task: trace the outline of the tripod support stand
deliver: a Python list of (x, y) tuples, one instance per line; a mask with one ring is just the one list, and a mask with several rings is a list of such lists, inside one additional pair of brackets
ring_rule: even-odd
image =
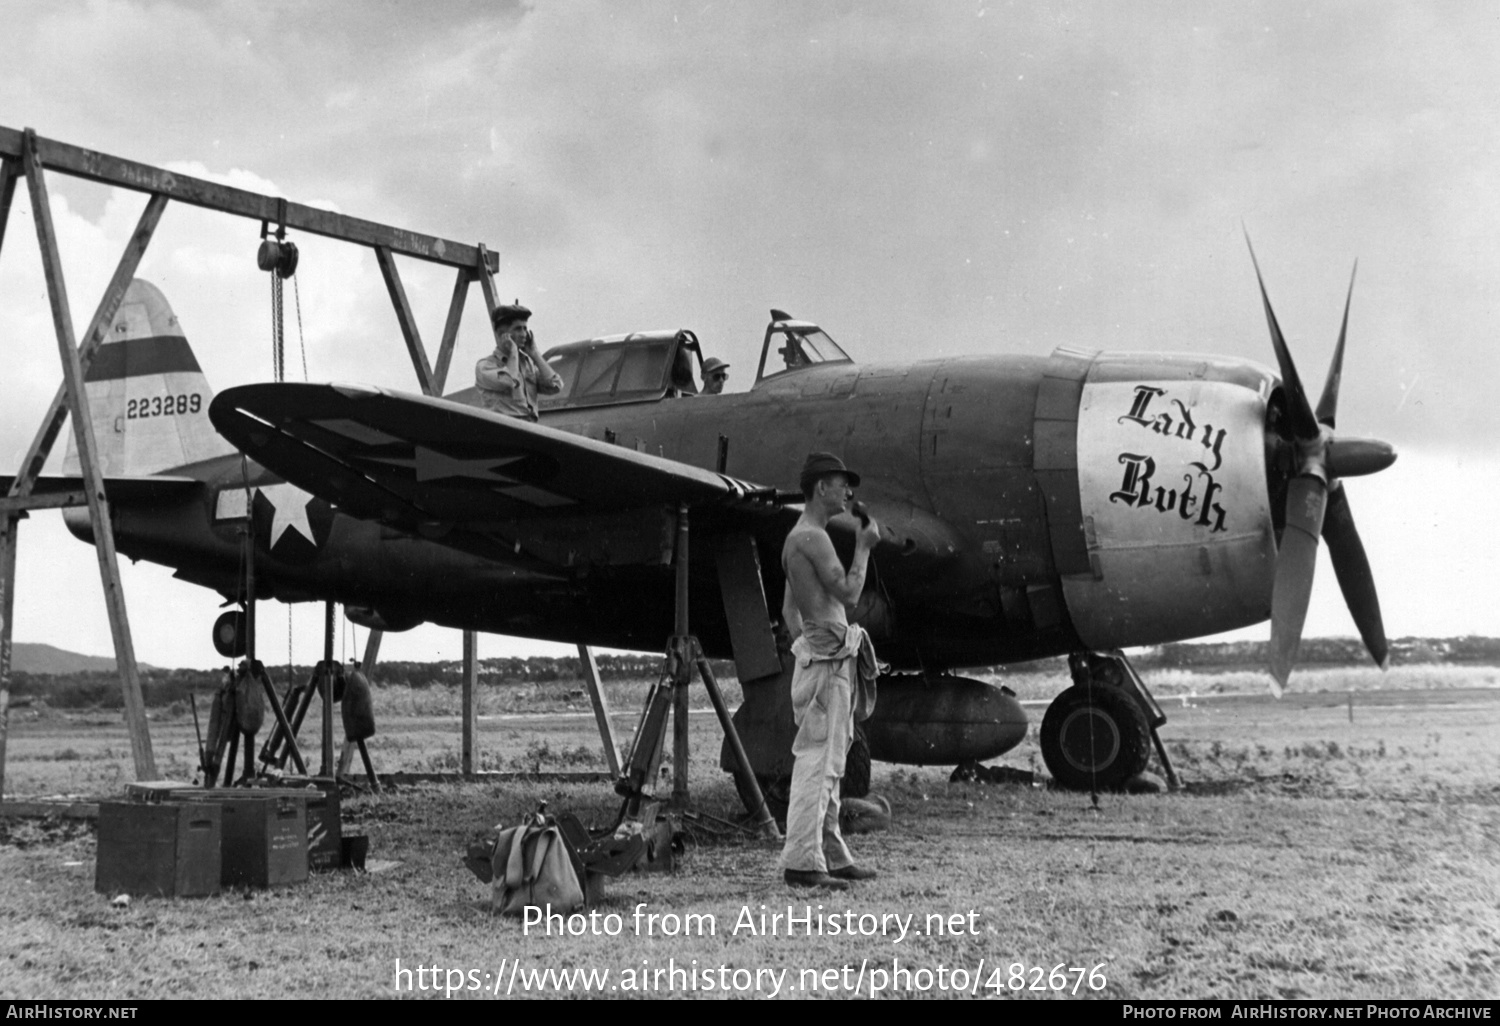
[(688, 702), (692, 673), (695, 668), (704, 684), (732, 752), (741, 777), (754, 792), (754, 829), (765, 839), (779, 839), (780, 833), (766, 804), (719, 687), (697, 638), (690, 633), (688, 621), (689, 520), (687, 504), (679, 504), (674, 558), (675, 582), (675, 631), (667, 646), (662, 674), (649, 693), (637, 727), (628, 763), (615, 789), (626, 799), (621, 821), (640, 820), (652, 796), (648, 791), (654, 784), (664, 753), (668, 718), (672, 719), (674, 783), (670, 807), (681, 812), (689, 811), (688, 767), (689, 763)]

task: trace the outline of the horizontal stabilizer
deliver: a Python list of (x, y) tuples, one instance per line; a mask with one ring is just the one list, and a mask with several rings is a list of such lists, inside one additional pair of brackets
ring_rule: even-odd
[[(112, 504), (135, 506), (169, 502), (181, 498), (203, 484), (200, 480), (189, 477), (158, 475), (138, 476), (111, 476), (104, 479), (106, 498)], [(36, 479), (31, 493), (38, 496), (84, 491), (84, 482), (81, 476), (41, 476)], [(8, 494), (15, 479), (14, 475), (0, 475), (0, 495)]]

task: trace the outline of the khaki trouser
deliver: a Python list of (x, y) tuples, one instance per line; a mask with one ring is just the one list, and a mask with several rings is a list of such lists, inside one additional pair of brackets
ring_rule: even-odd
[(839, 788), (853, 734), (852, 681), (857, 656), (853, 654), (835, 660), (798, 657), (791, 687), (794, 715), (799, 728), (793, 745), (794, 761), (782, 864), (785, 870), (825, 872), (853, 865), (854, 859), (843, 840), (839, 828)]

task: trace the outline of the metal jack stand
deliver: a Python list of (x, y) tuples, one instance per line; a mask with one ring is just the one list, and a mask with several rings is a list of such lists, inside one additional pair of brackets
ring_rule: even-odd
[[(332, 659), (335, 607), (332, 601), (325, 603), (324, 658), (317, 663), (307, 683), (289, 685), (285, 702), (287, 714), (277, 713), (277, 725), (259, 756), (264, 768), (283, 771), (288, 755), (294, 760), (299, 775), (331, 786), (348, 774), (355, 750), (360, 754), (371, 789), (378, 791), (379, 785), (365, 741), (346, 740), (336, 759), (334, 755), (334, 707), (347, 684), (343, 666)], [(321, 699), (320, 731), (322, 742), (322, 752), (318, 775), (311, 777), (297, 746), (297, 737), (315, 696)]]
[(635, 735), (630, 759), (615, 789), (625, 800), (620, 822), (635, 822), (650, 814), (654, 796), (647, 792), (655, 780), (665, 748), (668, 715), (673, 720), (673, 751), (674, 785), (669, 808), (692, 818), (688, 786), (689, 745), (688, 700), (692, 671), (696, 668), (709, 695), (742, 776), (751, 783), (755, 807), (754, 828), (765, 839), (779, 839), (781, 835), (763, 797), (716, 680), (695, 636), (689, 632), (688, 615), (689, 525), (687, 504), (681, 503), (678, 510), (674, 565), (676, 582), (674, 635), (669, 639), (662, 674), (649, 693)]

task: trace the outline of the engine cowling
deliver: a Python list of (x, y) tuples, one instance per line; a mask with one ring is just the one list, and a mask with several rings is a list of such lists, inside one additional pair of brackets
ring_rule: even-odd
[(1270, 489), (1277, 479), (1268, 469), (1268, 416), (1278, 382), (1271, 371), (1254, 363), (1177, 355), (1105, 353), (1091, 359), (1079, 393), (1076, 436), (1078, 490), (1087, 568), (1061, 576), (1065, 600), (1079, 638), (1095, 650), (1163, 642), (1233, 630), (1268, 618), (1278, 549)]

